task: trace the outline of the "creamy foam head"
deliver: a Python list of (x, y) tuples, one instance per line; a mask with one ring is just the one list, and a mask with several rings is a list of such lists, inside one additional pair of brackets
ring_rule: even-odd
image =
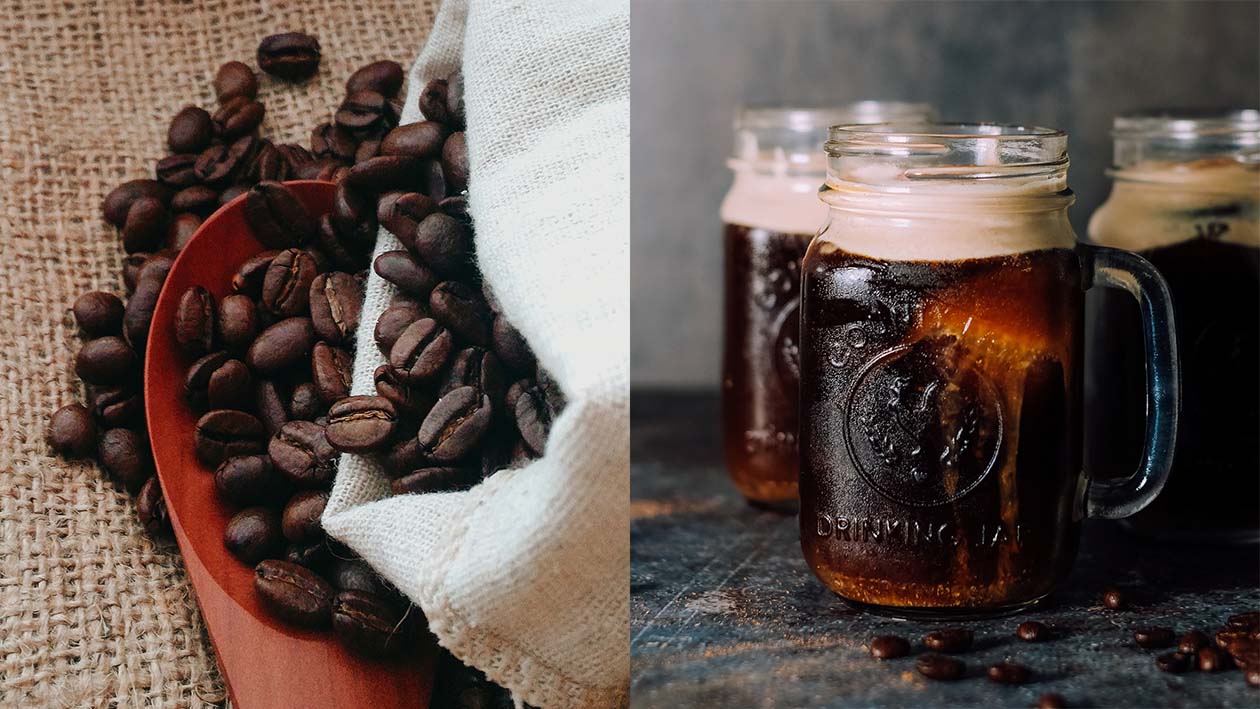
[(722, 222), (780, 232), (814, 235), (823, 224), (827, 215), (827, 206), (819, 199), (818, 190), (824, 175), (769, 175), (734, 166), (735, 178), (722, 203), (720, 213)]

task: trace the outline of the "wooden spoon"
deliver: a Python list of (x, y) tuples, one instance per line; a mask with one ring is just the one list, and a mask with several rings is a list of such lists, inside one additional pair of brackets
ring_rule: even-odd
[[(202, 285), (218, 298), (230, 292), (231, 275), (244, 260), (264, 250), (244, 221), (242, 195), (208, 218), (176, 259), (159, 297), (148, 340), (144, 379), (146, 414), (155, 462), (177, 541), (234, 705), (244, 709), (282, 707), (322, 707), (351, 708), (428, 707), (437, 645), (431, 635), (424, 631), (414, 650), (392, 660), (365, 659), (349, 653), (330, 631), (307, 631), (284, 624), (262, 607), (254, 589), (254, 570), (231, 556), (223, 544), (223, 532), (232, 512), (215, 497), (212, 472), (197, 460), (192, 449), (196, 416), (183, 398), (183, 384), (189, 361), (174, 345), (173, 320), (179, 298), (190, 285)], [(288, 182), (311, 212), (321, 215), (331, 210), (335, 185), (319, 181)]]

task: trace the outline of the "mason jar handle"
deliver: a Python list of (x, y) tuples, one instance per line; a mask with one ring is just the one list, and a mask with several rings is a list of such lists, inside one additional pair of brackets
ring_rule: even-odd
[(1141, 325), (1146, 356), (1146, 431), (1141, 461), (1136, 471), (1128, 478), (1118, 479), (1087, 480), (1085, 514), (1089, 517), (1115, 519), (1127, 517), (1146, 507), (1159, 493), (1166, 483), (1173, 460), (1180, 406), (1180, 378), (1173, 306), (1167, 283), (1150, 262), (1138, 255), (1124, 250), (1080, 244), (1080, 253), (1088, 287), (1098, 285), (1125, 290), (1139, 301), (1142, 317)]

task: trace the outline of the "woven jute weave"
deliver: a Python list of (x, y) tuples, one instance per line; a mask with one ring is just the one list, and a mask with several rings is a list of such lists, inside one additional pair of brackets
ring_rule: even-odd
[(82, 396), (71, 363), (80, 342), (68, 310), (77, 295), (93, 288), (123, 293), (120, 273), (122, 254), (115, 230), (102, 222), (99, 203), (108, 190), (125, 179), (151, 176), (154, 160), (163, 156), (167, 121), (185, 103), (212, 107), (211, 77), (220, 62), (235, 58), (251, 64), (258, 41), (267, 34), (287, 30), (307, 31), (321, 39), (324, 58), (317, 78), (295, 87), (261, 75), (260, 98), (267, 110), (262, 133), (278, 141), (306, 144), (311, 126), (330, 117), (344, 90), (344, 79), (360, 64), (387, 57), (409, 67), (433, 22), (438, 0), (278, 2), (75, 2), (71, 0), (4, 0), (0, 5), (0, 285), (0, 653), (0, 706), (200, 706), (223, 702), (226, 694), (175, 545), (150, 540), (137, 522), (131, 501), (89, 462), (66, 462), (49, 454), (42, 435), (49, 412)]

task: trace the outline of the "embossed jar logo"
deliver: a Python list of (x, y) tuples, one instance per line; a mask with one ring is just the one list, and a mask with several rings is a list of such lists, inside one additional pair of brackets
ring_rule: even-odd
[(754, 299), (767, 314), (768, 336), (773, 337), (772, 364), (779, 386), (784, 394), (795, 397), (800, 373), (798, 336), (799, 332), (799, 302), (800, 260), (804, 254), (784, 247), (786, 254), (781, 263), (765, 272), (754, 287)]
[(977, 486), (994, 467), (1001, 449), (1003, 426), (1000, 402), (992, 382), (965, 357), (965, 353), (953, 336), (939, 336), (886, 350), (869, 361), (859, 372), (846, 402), (844, 432), (849, 454), (862, 477), (884, 496), (909, 507), (930, 507), (959, 499)]

